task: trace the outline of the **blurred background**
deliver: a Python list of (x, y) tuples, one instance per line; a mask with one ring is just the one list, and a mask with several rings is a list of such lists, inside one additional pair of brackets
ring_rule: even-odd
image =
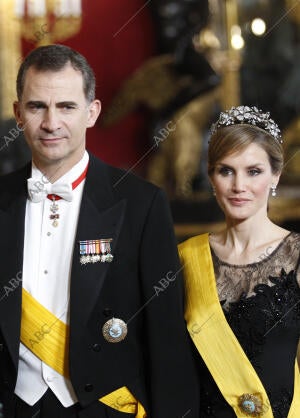
[(210, 126), (220, 111), (241, 104), (248, 104), (269, 111), (283, 132), (286, 161), (277, 197), (270, 200), (270, 215), (272, 219), (288, 228), (300, 231), (300, 0), (147, 0), (113, 0), (0, 0), (0, 174), (8, 173), (20, 167), (30, 160), (30, 153), (13, 117), (12, 104), (15, 99), (15, 81), (18, 68), (24, 56), (35, 47), (52, 43), (61, 43), (76, 49), (86, 57), (95, 71), (97, 82), (97, 96), (102, 102), (103, 110), (96, 126), (88, 131), (87, 148), (104, 161), (137, 174), (162, 187), (169, 196), (178, 240), (206, 231), (214, 231), (222, 226), (223, 217), (214, 200), (206, 175), (206, 154)]

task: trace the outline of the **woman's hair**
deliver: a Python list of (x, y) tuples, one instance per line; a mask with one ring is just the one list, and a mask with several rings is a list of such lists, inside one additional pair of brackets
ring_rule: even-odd
[(218, 127), (213, 133), (210, 140), (208, 152), (208, 173), (210, 177), (213, 174), (216, 164), (225, 157), (236, 152), (242, 151), (251, 144), (256, 144), (266, 151), (268, 156), (271, 168), (273, 174), (279, 174), (282, 170), (284, 161), (282, 143), (276, 139), (270, 133), (259, 127), (249, 124), (231, 124), (233, 125)]

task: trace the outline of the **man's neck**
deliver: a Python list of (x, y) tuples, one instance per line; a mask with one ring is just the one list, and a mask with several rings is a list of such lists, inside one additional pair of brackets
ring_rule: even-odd
[(56, 161), (55, 163), (51, 164), (45, 164), (38, 162), (37, 163), (33, 157), (32, 161), (35, 167), (47, 178), (50, 183), (54, 183), (62, 177), (72, 169), (83, 157), (85, 150), (81, 156), (80, 156), (75, 160), (68, 164), (63, 160)]

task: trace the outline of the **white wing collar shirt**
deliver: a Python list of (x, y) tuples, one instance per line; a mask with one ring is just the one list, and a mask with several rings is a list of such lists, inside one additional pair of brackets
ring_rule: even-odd
[[(89, 158), (87, 151), (82, 158), (69, 172), (52, 184), (46, 182), (44, 176), (36, 167), (32, 166), (32, 178), (28, 182), (28, 186), (36, 185), (36, 189), (30, 194), (31, 200), (27, 198), (25, 224), (23, 271), (23, 287), (40, 303), (64, 323), (69, 324), (69, 299), (71, 266), (75, 236), (84, 184), (84, 179), (73, 190), (70, 197), (62, 198), (54, 202), (46, 197), (51, 187), (58, 189), (66, 189), (65, 184), (70, 184), (81, 178), (88, 164)], [(64, 407), (68, 407), (78, 402), (70, 381), (43, 362), (20, 342), (18, 375), (15, 394), (28, 404), (33, 405), (41, 398), (49, 387)], [(41, 184), (46, 185), (44, 195), (40, 200), (35, 194), (35, 190), (41, 188)], [(53, 203), (57, 205), (53, 212)]]

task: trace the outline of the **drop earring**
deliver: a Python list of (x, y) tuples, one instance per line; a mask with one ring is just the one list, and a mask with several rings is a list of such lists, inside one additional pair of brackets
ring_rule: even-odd
[(214, 187), (212, 189), (213, 196), (216, 196), (216, 191)]
[(277, 194), (276, 189), (276, 185), (272, 185), (271, 188), (271, 193), (272, 197), (275, 197)]

